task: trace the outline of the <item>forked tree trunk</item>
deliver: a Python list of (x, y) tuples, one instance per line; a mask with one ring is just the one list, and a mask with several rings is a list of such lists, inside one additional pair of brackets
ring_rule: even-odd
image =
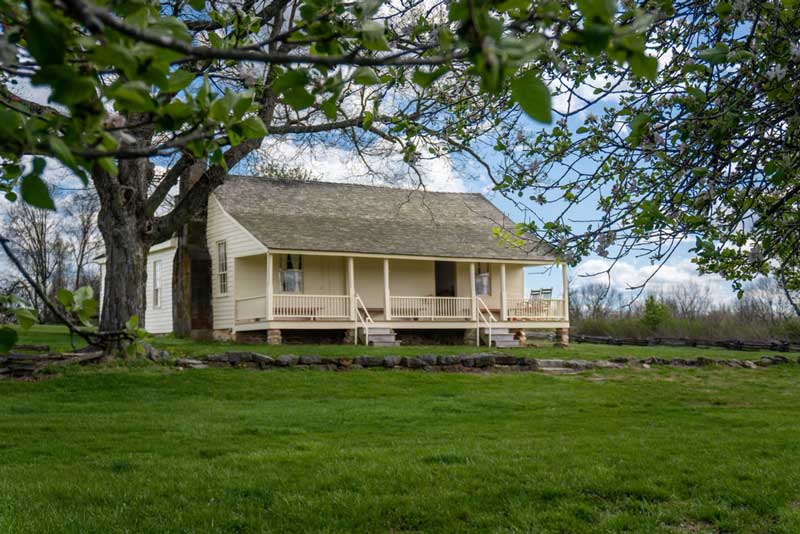
[[(103, 299), (100, 322), (100, 331), (115, 331), (124, 329), (127, 321), (133, 316), (138, 316), (140, 326), (144, 327), (145, 297), (147, 274), (146, 269), (147, 253), (151, 244), (153, 218), (146, 210), (147, 186), (153, 174), (153, 165), (146, 160), (128, 160), (120, 163), (118, 176), (114, 177), (98, 170), (93, 177), (101, 204), (98, 220), (98, 226), (105, 242), (106, 262)], [(112, 187), (102, 183), (106, 180), (119, 182)]]

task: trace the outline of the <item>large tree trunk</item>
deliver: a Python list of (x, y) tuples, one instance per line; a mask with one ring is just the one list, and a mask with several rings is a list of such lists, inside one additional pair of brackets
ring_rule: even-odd
[[(146, 268), (147, 254), (151, 245), (153, 221), (146, 208), (146, 198), (148, 184), (153, 175), (153, 166), (148, 160), (126, 160), (119, 165), (119, 174), (115, 177), (99, 170), (93, 176), (100, 199), (101, 205), (98, 217), (98, 226), (104, 239), (106, 251), (106, 264), (103, 301), (100, 322), (100, 331), (115, 331), (124, 329), (127, 321), (134, 316), (138, 317), (140, 326), (144, 327), (145, 297), (147, 275)], [(116, 181), (113, 187), (109, 187), (104, 181)]]

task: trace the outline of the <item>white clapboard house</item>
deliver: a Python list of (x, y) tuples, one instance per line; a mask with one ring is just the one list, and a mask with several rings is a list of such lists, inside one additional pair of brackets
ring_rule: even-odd
[[(525, 268), (559, 264), (547, 246), (531, 238), (515, 236), (515, 224), (481, 194), (438, 192), (312, 181), (280, 181), (257, 177), (232, 176), (209, 197), (206, 240), (211, 262), (211, 323), (215, 337), (262, 334), (270, 343), (279, 343), (287, 330), (337, 330), (353, 341), (392, 345), (399, 330), (463, 330), (469, 342), (515, 347), (526, 329), (557, 330), (564, 338), (569, 325), (566, 266), (561, 265), (563, 286), (555, 291), (559, 296), (553, 299), (551, 291), (525, 291)], [(172, 266), (177, 240), (154, 245), (149, 253), (145, 327), (152, 333), (172, 332)]]

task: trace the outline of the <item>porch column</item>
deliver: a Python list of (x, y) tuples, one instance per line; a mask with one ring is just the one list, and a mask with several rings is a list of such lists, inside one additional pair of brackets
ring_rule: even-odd
[(388, 321), (392, 320), (391, 309), (391, 300), (389, 286), (389, 260), (384, 258), (383, 263), (384, 294), (384, 315), (386, 320)]
[(268, 252), (267, 254), (266, 277), (266, 316), (268, 322), (274, 319), (273, 307), (273, 255)]
[(563, 262), (562, 267), (562, 276), (563, 296), (562, 300), (563, 308), (563, 316), (565, 321), (569, 321), (569, 306), (568, 283), (568, 271), (567, 264)]
[(347, 287), (350, 305), (350, 320), (356, 320), (356, 308), (355, 295), (356, 295), (354, 283), (354, 257), (347, 257)]
[(475, 282), (476, 268), (475, 263), (471, 261), (469, 268), (469, 280), (471, 303), (471, 317), (472, 321), (477, 320), (477, 312), (476, 310), (477, 304), (476, 297), (477, 299)]
[(500, 290), (501, 320), (506, 321), (508, 320), (507, 299), (506, 276), (506, 264), (502, 263), (500, 266), (500, 280), (501, 286)]

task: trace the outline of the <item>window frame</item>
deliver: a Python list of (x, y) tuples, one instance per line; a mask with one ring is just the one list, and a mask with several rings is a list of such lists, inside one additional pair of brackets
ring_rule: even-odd
[(227, 295), (229, 292), (228, 263), (227, 248), (227, 244), (226, 240), (220, 240), (216, 242), (217, 246), (217, 272), (218, 290), (220, 295)]
[[(476, 268), (475, 277), (473, 281), (475, 288), (475, 293), (477, 297), (486, 296), (492, 296), (492, 288), (491, 263), (477, 263)], [(479, 285), (479, 281), (484, 280), (486, 281), (481, 283), (485, 285), (486, 292), (481, 292), (482, 287)], [(484, 268), (481, 266), (485, 266), (485, 271)]]
[[(302, 294), (304, 290), (303, 259), (302, 255), (298, 254), (292, 255), (287, 254), (281, 259), (281, 263), (279, 271), (279, 284), (281, 293), (292, 294)], [(286, 273), (292, 273), (296, 278), (297, 286), (293, 289), (287, 289), (286, 278)], [(295, 256), (295, 261), (289, 261), (291, 260), (290, 256)], [(292, 263), (292, 268), (288, 268), (289, 263)]]

